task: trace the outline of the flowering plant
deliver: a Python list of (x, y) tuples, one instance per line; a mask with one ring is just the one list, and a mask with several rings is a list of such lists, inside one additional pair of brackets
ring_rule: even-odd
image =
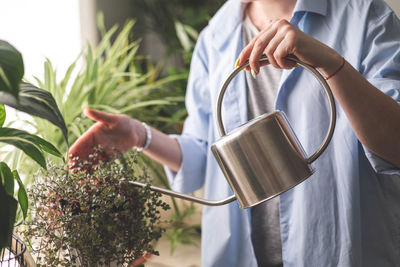
[(88, 161), (83, 161), (76, 160), (72, 171), (59, 166), (50, 166), (45, 170), (41, 170), (28, 194), (34, 204), (32, 208), (33, 217), (23, 235), (29, 238), (33, 253), (39, 266), (108, 266), (112, 263), (125, 266), (147, 253), (159, 255), (153, 248), (153, 241), (159, 239), (164, 229), (160, 228), (160, 208), (165, 210), (170, 207), (159, 199), (160, 195), (149, 188), (138, 188), (128, 184), (129, 181), (148, 182), (149, 177), (146, 171), (137, 164), (135, 152), (131, 152), (124, 155), (118, 155), (115, 159), (105, 162), (101, 160), (101, 150), (95, 150)]

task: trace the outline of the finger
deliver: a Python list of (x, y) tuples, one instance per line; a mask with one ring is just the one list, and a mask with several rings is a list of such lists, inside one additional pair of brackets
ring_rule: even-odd
[[(243, 49), (238, 58), (238, 65), (240, 65), (244, 64), (245, 61), (249, 59), (252, 51), (256, 42), (261, 34), (263, 34), (263, 32), (268, 30), (273, 24), (271, 19), (265, 29), (256, 35), (244, 49)], [(260, 66), (263, 66), (269, 64), (268, 61), (267, 63), (264, 63)], [(244, 70), (250, 70), (250, 66), (249, 66)]]
[(274, 54), (277, 48), (283, 40), (284, 38), (284, 32), (282, 31), (277, 31), (276, 35), (269, 41), (269, 43), (265, 49), (264, 52), (271, 64), (276, 68), (282, 68), (279, 63), (276, 59)]
[[(238, 63), (239, 66), (244, 64), (247, 59), (249, 58), (255, 42), (256, 42), (257, 38), (257, 35), (241, 52), (238, 59), (239, 60)], [(250, 67), (246, 67), (246, 70), (250, 70)]]
[(77, 140), (71, 147), (68, 153), (70, 162), (74, 162), (74, 158), (78, 157), (80, 161), (81, 160), (86, 160), (91, 152), (92, 152), (94, 144), (94, 140), (92, 135), (85, 135), (85, 134)]
[(254, 45), (249, 58), (249, 61), (251, 69), (255, 71), (258, 75), (260, 63), (259, 65), (259, 60), (269, 42), (273, 37), (276, 33), (276, 29), (272, 27), (271, 27), (261, 32)]
[(297, 63), (294, 61), (286, 59), (286, 55), (293, 54), (294, 50), (294, 45), (293, 40), (290, 39), (292, 38), (288, 38), (286, 34), (286, 37), (279, 44), (274, 52), (274, 57), (280, 67), (286, 69), (291, 69), (297, 66)]
[(92, 165), (96, 164), (100, 161), (106, 161), (111, 158), (115, 157), (115, 152), (107, 146), (107, 147), (99, 146), (96, 142), (94, 137), (87, 139), (81, 137), (71, 148), (69, 152), (69, 159), (67, 167), (71, 169), (78, 167), (84, 168), (86, 170), (90, 170)]
[(100, 131), (101, 125), (100, 123), (96, 123), (90, 127), (83, 135), (76, 140), (69, 150), (69, 157), (71, 158), (78, 157), (81, 159), (85, 160), (87, 159), (89, 154), (93, 152), (93, 149), (96, 144), (95, 135), (95, 133)]
[(106, 124), (110, 124), (114, 122), (115, 120), (115, 115), (113, 114), (107, 113), (100, 111), (91, 109), (86, 107), (85, 109), (84, 107), (84, 114), (91, 119), (97, 121), (102, 122)]

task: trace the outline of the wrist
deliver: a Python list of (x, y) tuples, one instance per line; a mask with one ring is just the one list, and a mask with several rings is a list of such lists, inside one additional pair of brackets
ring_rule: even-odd
[(334, 76), (342, 69), (345, 62), (345, 59), (340, 55), (334, 51), (332, 53), (326, 57), (327, 59), (320, 65), (322, 66), (317, 67), (318, 71), (323, 75), (326, 80), (328, 80)]

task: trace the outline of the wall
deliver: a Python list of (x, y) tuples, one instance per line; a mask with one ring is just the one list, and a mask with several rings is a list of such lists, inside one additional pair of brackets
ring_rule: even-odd
[(398, 0), (385, 0), (391, 7), (395, 12), (397, 15), (398, 16), (400, 17), (400, 1)]
[(0, 38), (9, 42), (17, 48), (22, 53), (25, 66), (25, 77), (33, 81), (32, 75), (43, 79), (44, 72), (43, 63), (48, 57), (61, 75), (79, 54), (81, 47), (79, 12), (78, 0), (39, 0), (35, 1), (27, 0), (2, 0), (0, 3)]

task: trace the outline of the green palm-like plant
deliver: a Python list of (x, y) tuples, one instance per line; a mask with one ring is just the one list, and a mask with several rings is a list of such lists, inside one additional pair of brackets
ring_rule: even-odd
[[(50, 143), (43, 138), (15, 128), (3, 127), (6, 116), (6, 112), (4, 104), (32, 115), (46, 119), (58, 127), (64, 139), (67, 140), (67, 130), (62, 116), (51, 94), (46, 91), (27, 83), (22, 82), (22, 78), (24, 74), (24, 67), (21, 54), (9, 43), (0, 40), (0, 142), (19, 148), (26, 156), (31, 158), (43, 168), (46, 168), (46, 163), (43, 151), (58, 157), (62, 157), (61, 153)], [(0, 162), (0, 249), (9, 246), (19, 202), (24, 218), (26, 217), (28, 208), (28, 200), (26, 192), (17, 170), (11, 170), (9, 166), (4, 162)], [(17, 193), (18, 202), (14, 197), (14, 185), (16, 181), (19, 186)]]
[[(94, 123), (82, 115), (82, 107), (88, 106), (92, 108), (114, 113), (128, 115), (167, 131), (174, 131), (182, 122), (185, 114), (183, 90), (172, 86), (172, 82), (187, 79), (187, 73), (176, 73), (159, 79), (160, 67), (149, 65), (146, 59), (136, 54), (140, 43), (132, 40), (132, 28), (136, 22), (132, 20), (128, 21), (117, 34), (118, 27), (114, 26), (107, 32), (104, 27), (101, 14), (99, 20), (99, 27), (103, 37), (96, 48), (88, 44), (78, 57), (69, 67), (61, 80), (57, 81), (57, 72), (48, 58), (44, 64), (44, 79), (35, 78), (37, 85), (53, 95), (68, 128), (69, 143), (72, 143), (88, 129)], [(66, 151), (67, 147), (63, 140), (63, 135), (59, 128), (46, 121), (35, 118), (28, 122), (37, 134), (50, 141), (62, 151)], [(18, 166), (26, 166), (30, 163), (26, 156), (17, 155), (19, 151), (13, 151), (6, 155), (6, 159), (20, 158)], [(36, 170), (32, 168), (25, 168), (27, 177)], [(149, 66), (145, 71), (141, 67), (145, 63)], [(77, 69), (80, 62), (83, 69)]]

